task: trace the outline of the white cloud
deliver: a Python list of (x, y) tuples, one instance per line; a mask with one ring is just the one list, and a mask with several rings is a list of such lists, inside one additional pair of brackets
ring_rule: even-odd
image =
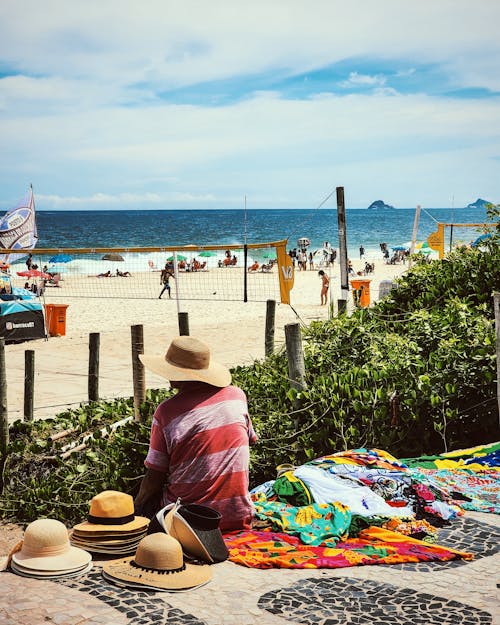
[(360, 74), (357, 72), (350, 72), (348, 80), (340, 82), (340, 86), (343, 88), (349, 88), (355, 86), (381, 86), (385, 84), (387, 80), (385, 76), (377, 75), (368, 75)]
[[(493, 160), (500, 152), (500, 119), (498, 98), (461, 100), (424, 95), (399, 95), (389, 83), (387, 67), (410, 67), (396, 76), (410, 75), (422, 64), (438, 68), (451, 90), (468, 87), (500, 90), (498, 22), (500, 3), (490, 0), (424, 0), (412, 4), (394, 0), (353, 0), (347, 3), (336, 0), (256, 0), (251, 3), (229, 0), (141, 0), (48, 0), (41, 2), (5, 0), (0, 5), (0, 64), (6, 75), (0, 79), (0, 111), (2, 115), (2, 150), (0, 154), (0, 180), (3, 204), (17, 198), (31, 180), (43, 207), (145, 205), (165, 207), (183, 204), (235, 206), (245, 194), (263, 205), (303, 206), (313, 204), (336, 184), (351, 185), (350, 206), (367, 205), (374, 196), (386, 197), (395, 205), (413, 204), (427, 194), (447, 198), (460, 187), (465, 195), (498, 197), (498, 160)], [(270, 91), (244, 92), (246, 77), (260, 74), (284, 78), (314, 71), (341, 61), (347, 68), (349, 59), (371, 59), (370, 71), (350, 71), (344, 86), (368, 87), (365, 94), (341, 96), (326, 92), (302, 99)], [(221, 106), (173, 105), (161, 99), (172, 87), (194, 86), (219, 79), (234, 79), (242, 84), (241, 100)], [(394, 189), (394, 198), (381, 190), (382, 185)], [(377, 71), (377, 61), (382, 59), (384, 70)]]

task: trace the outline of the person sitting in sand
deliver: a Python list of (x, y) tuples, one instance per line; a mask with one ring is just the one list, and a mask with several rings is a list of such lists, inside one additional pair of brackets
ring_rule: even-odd
[(181, 270), (186, 270), (187, 266), (185, 261), (183, 260), (181, 260), (178, 264), (178, 268)]
[(163, 507), (180, 499), (184, 504), (191, 503), (212, 507), (221, 514), (220, 527), (222, 531), (250, 529), (254, 513), (249, 493), (249, 446), (257, 440), (248, 411), (247, 398), (241, 389), (231, 384), (231, 374), (228, 368), (212, 360), (209, 346), (192, 336), (181, 336), (172, 340), (165, 354), (141, 354), (139, 358), (147, 369), (169, 381), (176, 394), (158, 405), (152, 421), (149, 448), (144, 464), (147, 469), (134, 502), (136, 514), (152, 517)]
[(253, 272), (257, 271), (259, 267), (259, 263), (257, 261), (253, 261), (255, 262), (250, 266), (248, 268), (248, 272)]
[(319, 270), (318, 273), (322, 280), (321, 297), (321, 305), (326, 305), (327, 303), (329, 284), (329, 278), (323, 270)]
[(121, 272), (117, 267), (116, 271), (116, 275), (120, 277), (131, 277), (131, 273), (129, 271)]
[(233, 256), (230, 263), (233, 267), (234, 266), (237, 264), (237, 259), (236, 255), (233, 255)]

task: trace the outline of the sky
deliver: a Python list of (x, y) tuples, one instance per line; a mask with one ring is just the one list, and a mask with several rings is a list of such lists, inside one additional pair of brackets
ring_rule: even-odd
[[(500, 203), (500, 2), (493, 0), (193, 0), (1, 0), (0, 11), (0, 210), (12, 208), (33, 183), (37, 209), (203, 209), (236, 208), (249, 208), (317, 208), (336, 187), (343, 186), (347, 208), (365, 208), (378, 198), (398, 208), (464, 206), (478, 198)], [(335, 192), (324, 207), (335, 208)]]

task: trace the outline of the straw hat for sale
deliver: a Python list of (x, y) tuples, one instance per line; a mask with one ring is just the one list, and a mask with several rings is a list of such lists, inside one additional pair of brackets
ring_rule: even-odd
[(151, 371), (170, 381), (201, 381), (216, 387), (227, 387), (231, 382), (231, 375), (228, 369), (222, 364), (212, 361), (210, 357), (210, 348), (202, 341), (190, 336), (181, 336), (172, 340), (165, 355), (139, 355), (141, 362)]
[(82, 549), (70, 545), (68, 531), (62, 522), (52, 519), (40, 519), (29, 524), (25, 531), (20, 549), (12, 554), (10, 564), (13, 571), (22, 575), (37, 577), (63, 577), (85, 572), (91, 568), (91, 555)]
[(174, 538), (164, 533), (155, 533), (147, 536), (141, 540), (134, 556), (106, 562), (103, 566), (103, 576), (113, 583), (127, 587), (168, 591), (177, 591), (186, 590), (198, 587), (208, 582), (212, 578), (211, 568), (207, 565), (197, 565), (184, 562), (181, 544)]
[(188, 504), (182, 505), (179, 501), (174, 504), (170, 504), (157, 513), (156, 518), (165, 531), (179, 541), (186, 556), (209, 563), (221, 562), (227, 559), (229, 555), (219, 527), (221, 516), (219, 512), (207, 506), (196, 504)]
[(116, 556), (133, 554), (142, 538), (146, 535), (149, 522), (148, 518), (135, 516), (133, 499), (130, 495), (116, 491), (102, 491), (91, 500), (88, 520), (75, 526), (71, 534), (71, 543), (75, 546), (83, 548), (94, 553), (106, 554)]
[(144, 517), (135, 516), (133, 499), (131, 495), (116, 491), (107, 490), (100, 493), (91, 499), (90, 510), (86, 521), (77, 525), (73, 528), (78, 534), (87, 533), (95, 533), (102, 532), (108, 534), (114, 533), (123, 534), (133, 532), (147, 528), (150, 520)]

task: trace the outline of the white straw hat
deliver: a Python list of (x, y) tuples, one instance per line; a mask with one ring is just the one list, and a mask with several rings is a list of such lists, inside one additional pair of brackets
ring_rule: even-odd
[(70, 545), (68, 531), (62, 522), (52, 519), (40, 519), (29, 524), (25, 531), (21, 549), (12, 555), (12, 561), (24, 569), (44, 572), (48, 571), (67, 572), (84, 568), (91, 560), (91, 555), (82, 549)]

